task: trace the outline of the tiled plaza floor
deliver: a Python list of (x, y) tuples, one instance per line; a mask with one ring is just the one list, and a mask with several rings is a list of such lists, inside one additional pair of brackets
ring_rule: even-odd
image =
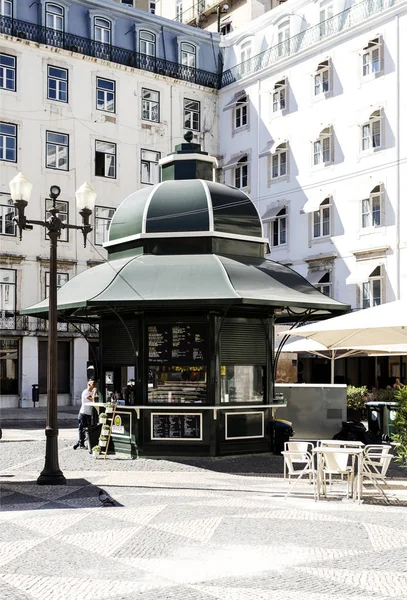
[[(345, 500), (341, 494), (317, 503), (313, 501), (310, 485), (304, 481), (295, 497), (284, 499), (288, 484), (281, 478), (282, 458), (269, 455), (213, 459), (178, 460), (142, 459), (136, 460), (94, 459), (85, 451), (72, 451), (72, 439), (60, 439), (60, 465), (69, 482), (67, 486), (41, 487), (34, 484), (44, 462), (44, 441), (36, 441), (0, 442), (0, 600), (282, 600), (391, 600), (407, 600), (407, 471), (395, 470), (397, 479), (390, 479), (390, 506), (371, 494), (361, 506)], [(100, 489), (106, 491), (114, 501), (115, 507), (102, 506), (99, 500)]]

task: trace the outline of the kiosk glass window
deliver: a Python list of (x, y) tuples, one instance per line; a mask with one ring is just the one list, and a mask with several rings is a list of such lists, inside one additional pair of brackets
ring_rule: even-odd
[(148, 403), (201, 404), (206, 403), (207, 391), (207, 370), (206, 366), (165, 365), (156, 366), (150, 364), (148, 374)]
[(264, 399), (264, 393), (265, 367), (258, 365), (225, 365), (221, 367), (221, 403), (262, 403)]

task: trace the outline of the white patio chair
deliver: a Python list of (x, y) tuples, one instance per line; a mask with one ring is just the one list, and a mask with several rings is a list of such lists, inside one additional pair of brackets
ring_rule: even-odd
[[(308, 455), (312, 453), (313, 446), (312, 443), (306, 442), (289, 441), (284, 443), (284, 451), (292, 452), (291, 459), (292, 464), (301, 464), (305, 465), (308, 461)], [(288, 478), (287, 477), (287, 466), (284, 460), (284, 479)], [(288, 473), (288, 477), (290, 480), (290, 473)], [(311, 478), (311, 472), (310, 474), (310, 480)]]
[(369, 445), (364, 449), (363, 470), (363, 475), (366, 480), (371, 482), (378, 489), (384, 494), (383, 490), (378, 487), (378, 482), (383, 483), (386, 487), (390, 487), (386, 481), (386, 477), (389, 466), (394, 456), (390, 454), (391, 446), (389, 445)]
[(305, 476), (310, 476), (313, 486), (313, 490), (314, 500), (316, 500), (315, 480), (316, 472), (314, 468), (313, 457), (309, 452), (303, 453), (302, 456), (306, 461), (305, 466), (301, 469), (296, 468), (297, 462), (292, 462), (298, 459), (297, 458), (299, 453), (294, 451), (283, 450), (282, 454), (284, 458), (284, 468), (287, 470), (289, 477), (295, 477), (295, 481), (292, 487), (288, 491), (284, 498), (291, 494), (300, 480)]
[(354, 465), (348, 466), (349, 453), (343, 452), (336, 452), (331, 450), (326, 452), (321, 451), (321, 458), (322, 462), (321, 466), (321, 470), (323, 493), (326, 497), (327, 493), (326, 477), (329, 476), (329, 482), (332, 483), (332, 476), (337, 475), (341, 476), (342, 479), (346, 477), (347, 489), (347, 498), (353, 495), (354, 473)]

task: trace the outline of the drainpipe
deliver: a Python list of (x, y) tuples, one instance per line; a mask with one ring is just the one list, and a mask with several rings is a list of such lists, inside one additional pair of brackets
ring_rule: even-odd
[(400, 42), (399, 19), (399, 15), (397, 15), (396, 20), (396, 99), (397, 97), (396, 106), (396, 163), (397, 173), (396, 177), (397, 195), (396, 218), (396, 254), (397, 268), (396, 291), (396, 300), (400, 300), (401, 290), (400, 254), (401, 218), (400, 212), (401, 208), (400, 187), (400, 138), (401, 134), (400, 129)]
[[(258, 100), (257, 123), (257, 151), (256, 162), (258, 171), (257, 176), (257, 207), (260, 214), (260, 172), (259, 174), (260, 166), (259, 156), (260, 152), (260, 130), (261, 116), (260, 118), (261, 112), (261, 104), (260, 81), (260, 77), (257, 86), (258, 90), (257, 92)], [(253, 164), (253, 156), (251, 161)]]

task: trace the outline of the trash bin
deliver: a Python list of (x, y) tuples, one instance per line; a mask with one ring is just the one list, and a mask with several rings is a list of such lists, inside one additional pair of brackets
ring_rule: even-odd
[(368, 426), (368, 431), (378, 437), (382, 437), (384, 430), (384, 420), (383, 416), (384, 412), (384, 402), (366, 402), (365, 406), (367, 410)]
[(397, 402), (367, 402), (366, 405), (368, 412), (368, 428), (370, 432), (380, 436), (383, 441), (389, 441), (394, 433), (396, 432), (395, 427), (395, 422), (397, 407)]
[(102, 424), (98, 424), (94, 425), (91, 425), (86, 429), (85, 434), (85, 442), (88, 447), (89, 453), (92, 454), (92, 448), (98, 444), (102, 426)]
[(294, 434), (292, 426), (292, 422), (280, 419), (274, 419), (274, 425), (273, 429), (274, 433), (273, 448), (273, 453), (279, 456), (284, 449), (284, 443), (288, 441)]
[(390, 441), (396, 432), (395, 419), (396, 421), (397, 406), (398, 406), (396, 402), (386, 402), (384, 408), (384, 430), (383, 432), (385, 437), (383, 438), (387, 441)]

